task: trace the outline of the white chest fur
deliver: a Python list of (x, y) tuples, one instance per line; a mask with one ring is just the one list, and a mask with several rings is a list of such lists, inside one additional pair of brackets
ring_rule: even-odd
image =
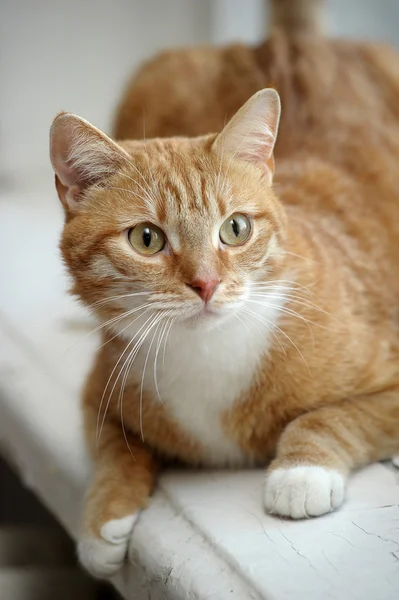
[[(203, 447), (203, 462), (210, 465), (237, 465), (245, 463), (245, 457), (238, 445), (228, 437), (222, 427), (221, 420), (222, 415), (237, 402), (250, 387), (261, 359), (267, 354), (274, 339), (271, 330), (279, 317), (275, 299), (273, 308), (255, 307), (258, 317), (247, 318), (247, 313), (240, 313), (240, 320), (233, 317), (216, 328), (210, 330), (199, 328), (190, 330), (174, 327), (168, 337), (164, 360), (163, 355), (163, 342), (158, 353), (156, 371), (154, 365), (157, 345), (156, 338), (149, 352), (149, 344), (144, 344), (134, 363), (131, 374), (136, 381), (142, 380), (143, 389), (157, 401), (162, 402), (170, 416), (184, 432), (194, 437), (195, 441)], [(254, 312), (254, 304), (249, 307)]]

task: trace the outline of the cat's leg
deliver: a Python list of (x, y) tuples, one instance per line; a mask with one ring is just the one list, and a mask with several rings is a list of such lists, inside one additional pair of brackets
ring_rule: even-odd
[[(117, 571), (124, 561), (129, 540), (140, 510), (145, 507), (148, 498), (154, 487), (157, 470), (157, 464), (149, 449), (128, 432), (125, 439), (120, 423), (106, 421), (102, 429), (97, 451), (93, 453), (95, 460), (93, 476), (86, 496), (81, 536), (78, 545), (78, 553), (81, 564), (92, 574), (98, 577), (108, 577)], [(93, 411), (92, 420), (97, 418)]]
[(276, 457), (269, 467), (266, 479), (264, 500), (266, 510), (271, 513), (292, 518), (302, 518), (322, 515), (335, 509), (343, 502), (347, 477), (352, 470), (370, 463), (395, 456), (399, 450), (399, 388), (366, 397), (361, 397), (318, 409), (301, 416), (289, 424), (282, 434), (277, 447)]

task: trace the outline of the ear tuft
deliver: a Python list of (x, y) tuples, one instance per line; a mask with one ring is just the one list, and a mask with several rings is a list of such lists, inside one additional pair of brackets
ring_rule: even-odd
[(67, 113), (62, 113), (54, 119), (50, 132), (50, 159), (56, 175), (56, 185), (59, 196), (66, 209), (74, 210), (81, 204), (87, 189), (93, 185), (101, 183), (122, 166), (123, 162), (130, 158), (125, 151), (102, 132), (83, 119), (75, 115)]
[(220, 153), (233, 154), (235, 158), (251, 163), (260, 168), (265, 176), (271, 181), (274, 171), (273, 151), (277, 136), (280, 114), (280, 99), (276, 90), (269, 88), (260, 91), (253, 95), (235, 115), (217, 137), (214, 143), (214, 149)]

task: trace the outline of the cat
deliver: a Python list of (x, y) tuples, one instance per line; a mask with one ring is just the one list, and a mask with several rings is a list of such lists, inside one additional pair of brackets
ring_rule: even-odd
[[(313, 33), (306, 20), (297, 20), (303, 31), (295, 32), (294, 21), (277, 12), (280, 25), (261, 46), (181, 50), (165, 54), (145, 67), (122, 101), (115, 128), (117, 143), (80, 117), (63, 112), (54, 119), (50, 137), (50, 154), (65, 218), (60, 250), (74, 282), (72, 291), (98, 316), (103, 338), (84, 391), (83, 406), (88, 443), (94, 458), (94, 473), (87, 495), (78, 553), (82, 564), (95, 576), (109, 576), (122, 565), (133, 526), (153, 490), (161, 462), (176, 459), (192, 466), (267, 466), (263, 502), (267, 512), (296, 519), (323, 515), (341, 506), (349, 473), (361, 466), (394, 456), (399, 450), (399, 96), (399, 57), (384, 46), (329, 40)], [(142, 110), (144, 106), (148, 139), (141, 139)], [(312, 2), (290, 2), (290, 6), (312, 8)]]

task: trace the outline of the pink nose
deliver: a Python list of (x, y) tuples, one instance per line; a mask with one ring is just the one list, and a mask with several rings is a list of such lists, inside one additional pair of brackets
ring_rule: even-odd
[(191, 282), (191, 284), (188, 284), (201, 298), (205, 303), (209, 302), (213, 295), (216, 289), (220, 282), (221, 281), (215, 278), (213, 279), (196, 279)]

